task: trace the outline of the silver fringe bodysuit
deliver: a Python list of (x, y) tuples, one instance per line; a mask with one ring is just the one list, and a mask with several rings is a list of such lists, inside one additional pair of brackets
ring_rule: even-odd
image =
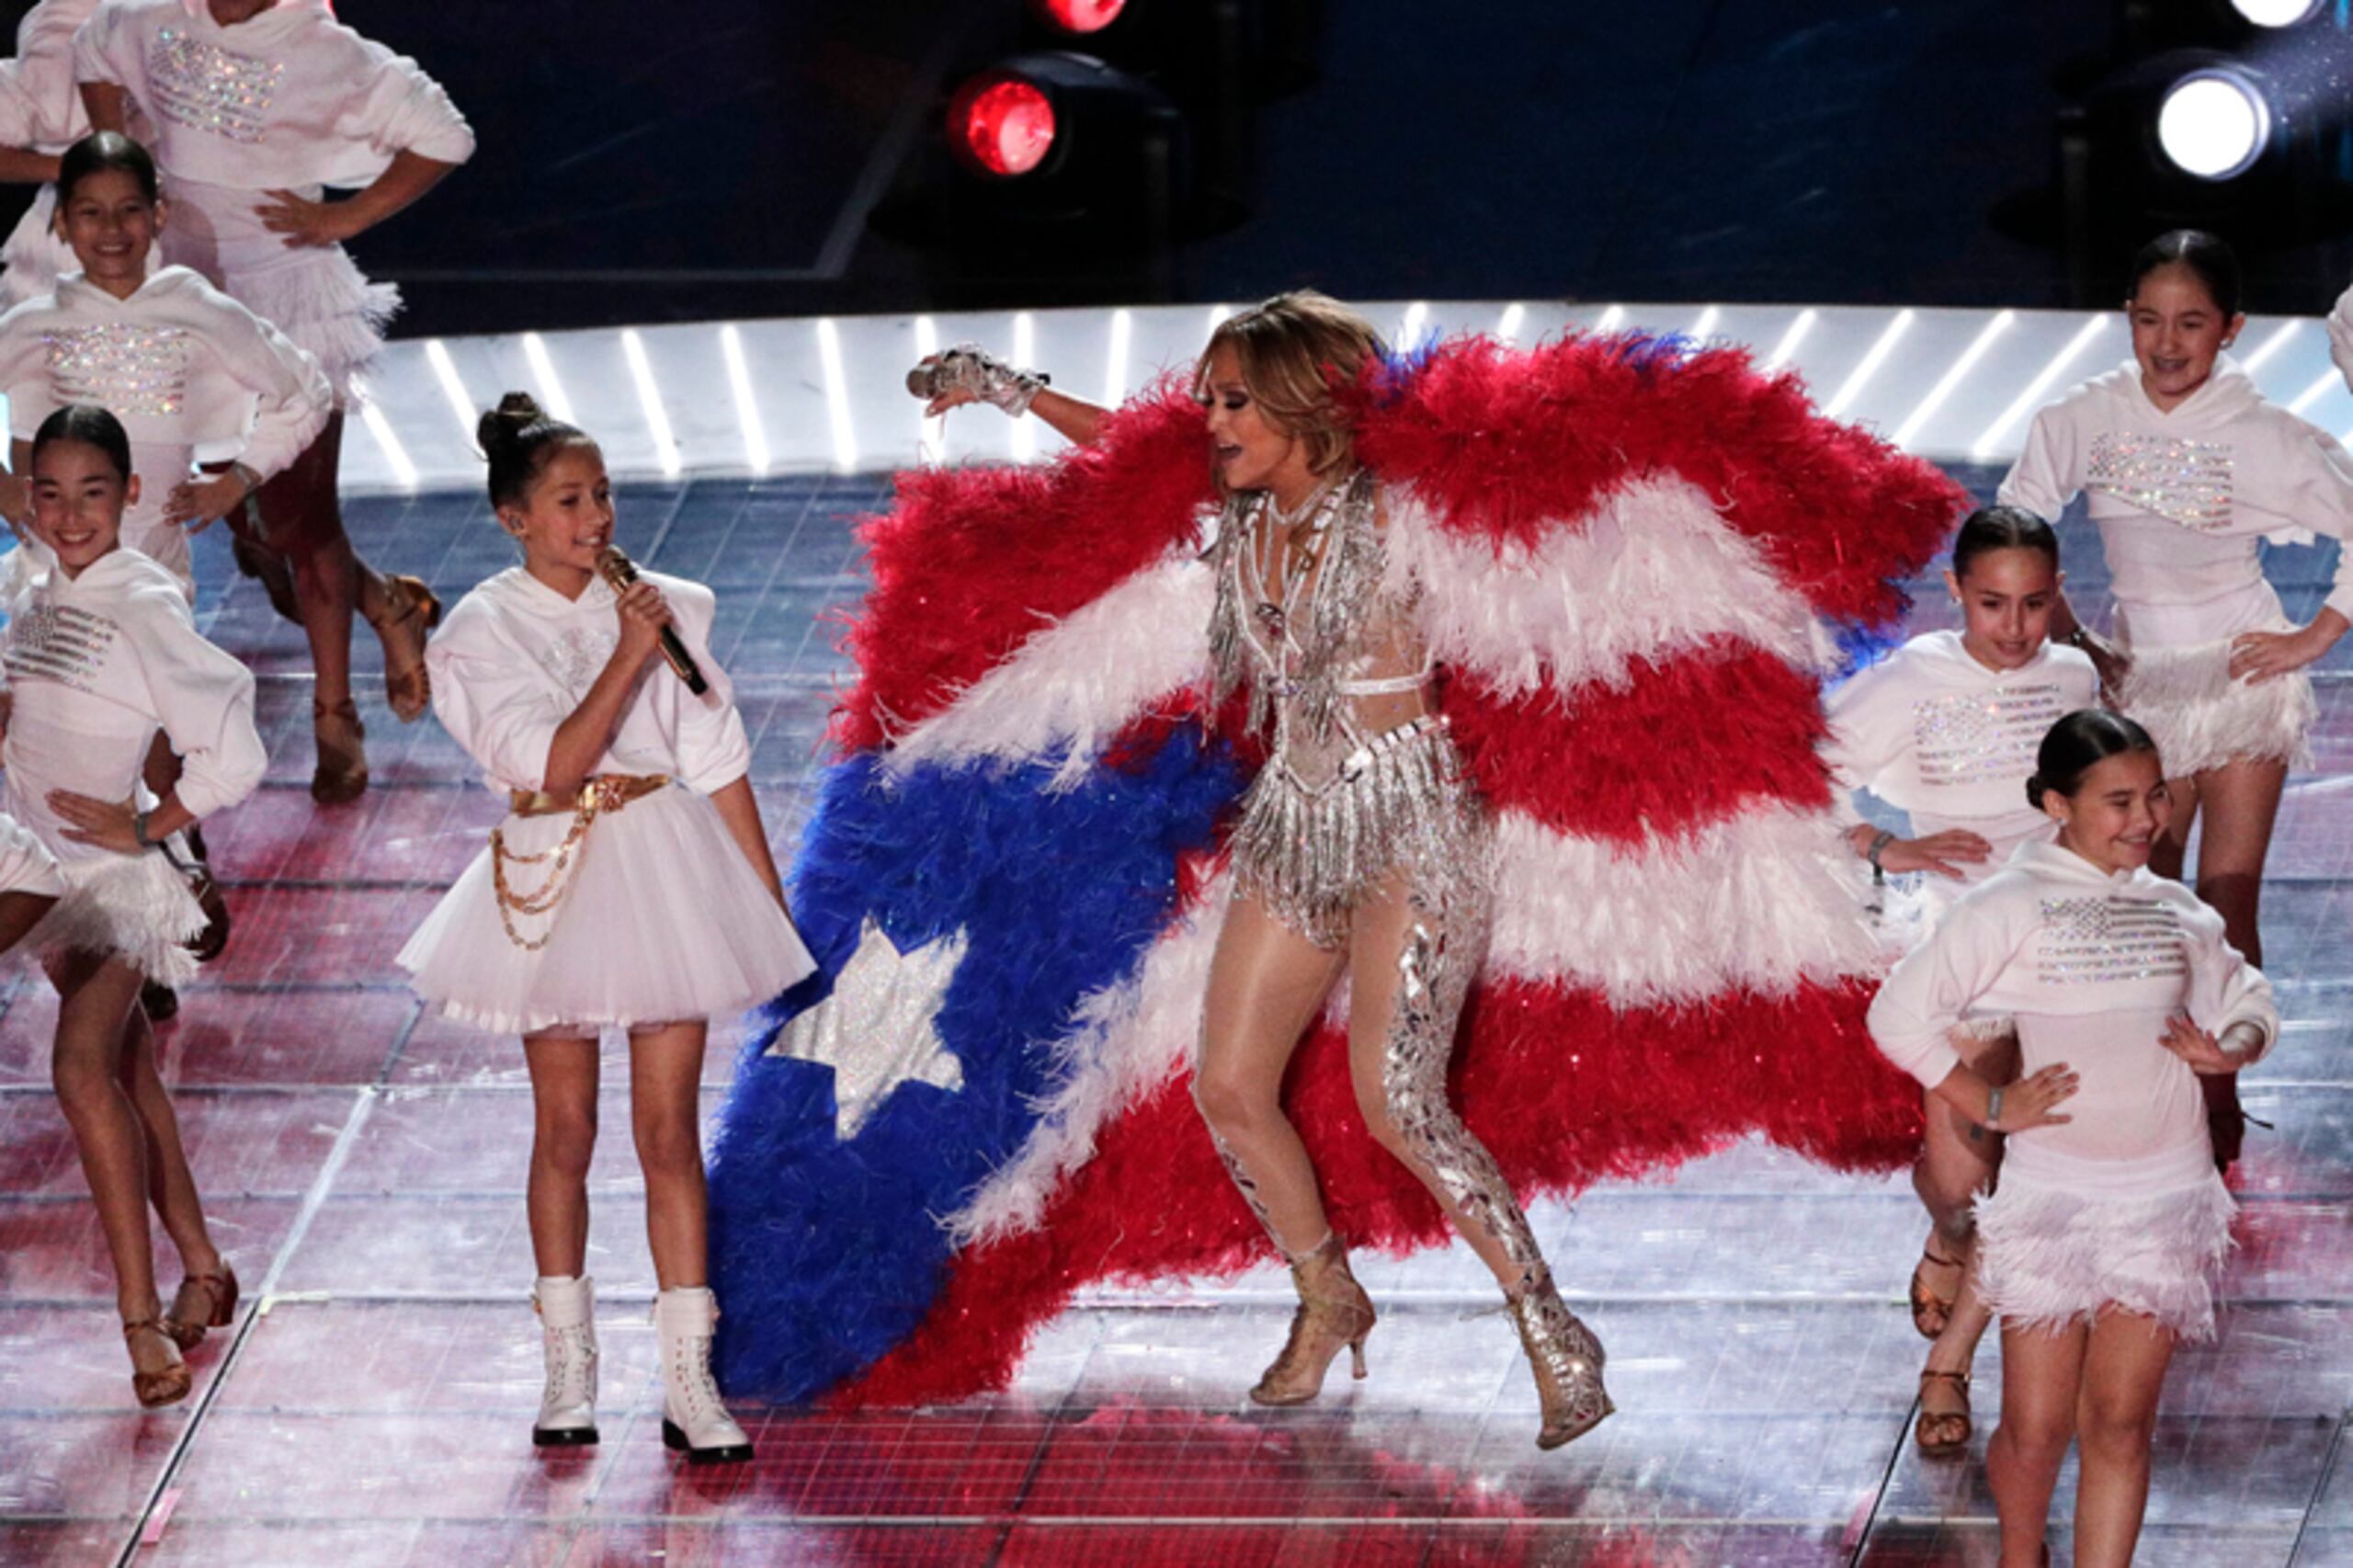
[[(1426, 710), (1430, 662), (1413, 623), (1414, 602), (1385, 586), (1376, 487), (1362, 471), (1326, 494), (1278, 582), (1268, 580), (1276, 527), (1263, 495), (1229, 503), (1215, 548), (1217, 598), (1211, 640), (1219, 698), (1247, 682), (1251, 729), (1269, 739), (1269, 759), (1248, 790), (1233, 844), (1238, 893), (1255, 896), (1280, 921), (1327, 949), (1346, 941), (1357, 904), (1402, 874), (1410, 923), (1396, 965), (1398, 992), (1381, 1062), (1382, 1096), (1391, 1123), (1460, 1211), (1491, 1233), (1524, 1278), (1541, 1275), (1545, 1265), (1523, 1214), (1491, 1154), (1462, 1124), (1447, 1096), (1447, 1077), (1463, 1001), (1483, 957), (1493, 892), (1492, 835), (1484, 806), (1467, 777), (1444, 718)], [(1220, 1154), (1263, 1224), (1267, 1218), (1248, 1176), (1221, 1139)], [(1420, 710), (1382, 729), (1366, 721), (1385, 701), (1392, 718)]]

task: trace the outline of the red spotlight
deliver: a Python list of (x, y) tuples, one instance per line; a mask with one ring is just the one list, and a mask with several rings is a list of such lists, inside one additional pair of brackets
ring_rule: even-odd
[(949, 119), (950, 144), (960, 155), (988, 175), (1010, 178), (1035, 170), (1052, 148), (1057, 129), (1053, 107), (1047, 94), (1035, 85), (1017, 77), (991, 74), (975, 78), (960, 90), (951, 103)]
[(1117, 19), (1125, 8), (1126, 0), (1031, 0), (1032, 8), (1051, 25), (1069, 33), (1086, 35), (1100, 31)]

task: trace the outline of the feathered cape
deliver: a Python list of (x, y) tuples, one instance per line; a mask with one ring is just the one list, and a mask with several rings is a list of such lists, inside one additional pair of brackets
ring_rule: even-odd
[[(1004, 1383), (1034, 1329), (1087, 1283), (1235, 1270), (1270, 1250), (1220, 1165), (1189, 1096), (1187, 1067), (1224, 884), (1218, 838), (1252, 760), (1199, 711), (1211, 585), (1198, 553), (1211, 495), (1200, 411), (1171, 383), (1113, 415), (1094, 443), (1042, 468), (922, 471), (900, 478), (894, 508), (863, 526), (875, 585), (847, 635), (861, 676), (835, 713), (836, 762), (794, 869), (792, 908), (823, 973), (784, 999), (734, 1081), (713, 1164), (722, 1376), (736, 1393), (895, 1404), (946, 1400)], [(1463, 339), (1349, 390), (1358, 455), (1389, 488), (1392, 569), (1413, 572), (1454, 731), (1497, 820), (1502, 868), (1492, 953), (1468, 1011), (1452, 1081), (1462, 1113), (1525, 1197), (1656, 1170), (1755, 1133), (1838, 1168), (1893, 1168), (1914, 1152), (1918, 1092), (1874, 1053), (1861, 1021), (1879, 964), (1821, 761), (1820, 682), (1848, 639), (1890, 627), (1961, 498), (1937, 470), (1813, 414), (1795, 377), (1760, 378), (1742, 352), (1637, 338), (1575, 337), (1524, 353)], [(1420, 1185), (1371, 1141), (1354, 1105), (1342, 1032), (1325, 1023), (1302, 1047), (1286, 1092), (1338, 1231), (1355, 1244), (1402, 1249), (1445, 1240), (1443, 1217)], [(845, 1008), (839, 1030), (909, 1082), (869, 1094), (824, 1062), (766, 1052), (813, 1004)], [(830, 1004), (818, 1000), (855, 951), (864, 954)]]

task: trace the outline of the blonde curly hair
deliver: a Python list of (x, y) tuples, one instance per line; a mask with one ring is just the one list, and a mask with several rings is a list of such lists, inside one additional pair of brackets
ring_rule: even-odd
[(1359, 313), (1320, 291), (1303, 290), (1280, 293), (1220, 324), (1197, 361), (1194, 392), (1206, 402), (1211, 362), (1222, 347), (1233, 349), (1244, 385), (1271, 426), (1305, 443), (1310, 471), (1320, 476), (1344, 469), (1353, 461), (1352, 432), (1332, 393), (1333, 384), (1354, 382), (1369, 362), (1387, 353), (1376, 329)]

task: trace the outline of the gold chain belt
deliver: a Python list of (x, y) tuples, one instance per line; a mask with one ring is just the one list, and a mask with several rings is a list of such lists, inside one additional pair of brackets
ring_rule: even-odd
[[(575, 791), (557, 793), (511, 790), (510, 812), (517, 817), (541, 817), (571, 812), (574, 821), (563, 840), (550, 850), (534, 855), (517, 855), (506, 849), (502, 824), (491, 834), (495, 896), (505, 931), (513, 945), (528, 952), (541, 949), (552, 935), (552, 925), (536, 939), (527, 939), (516, 929), (516, 915), (552, 915), (569, 890), (575, 869), (574, 858), (596, 818), (669, 785), (668, 776), (597, 775), (589, 778)], [(540, 865), (553, 861), (539, 889), (528, 893), (516, 893), (508, 880), (508, 866)]]

